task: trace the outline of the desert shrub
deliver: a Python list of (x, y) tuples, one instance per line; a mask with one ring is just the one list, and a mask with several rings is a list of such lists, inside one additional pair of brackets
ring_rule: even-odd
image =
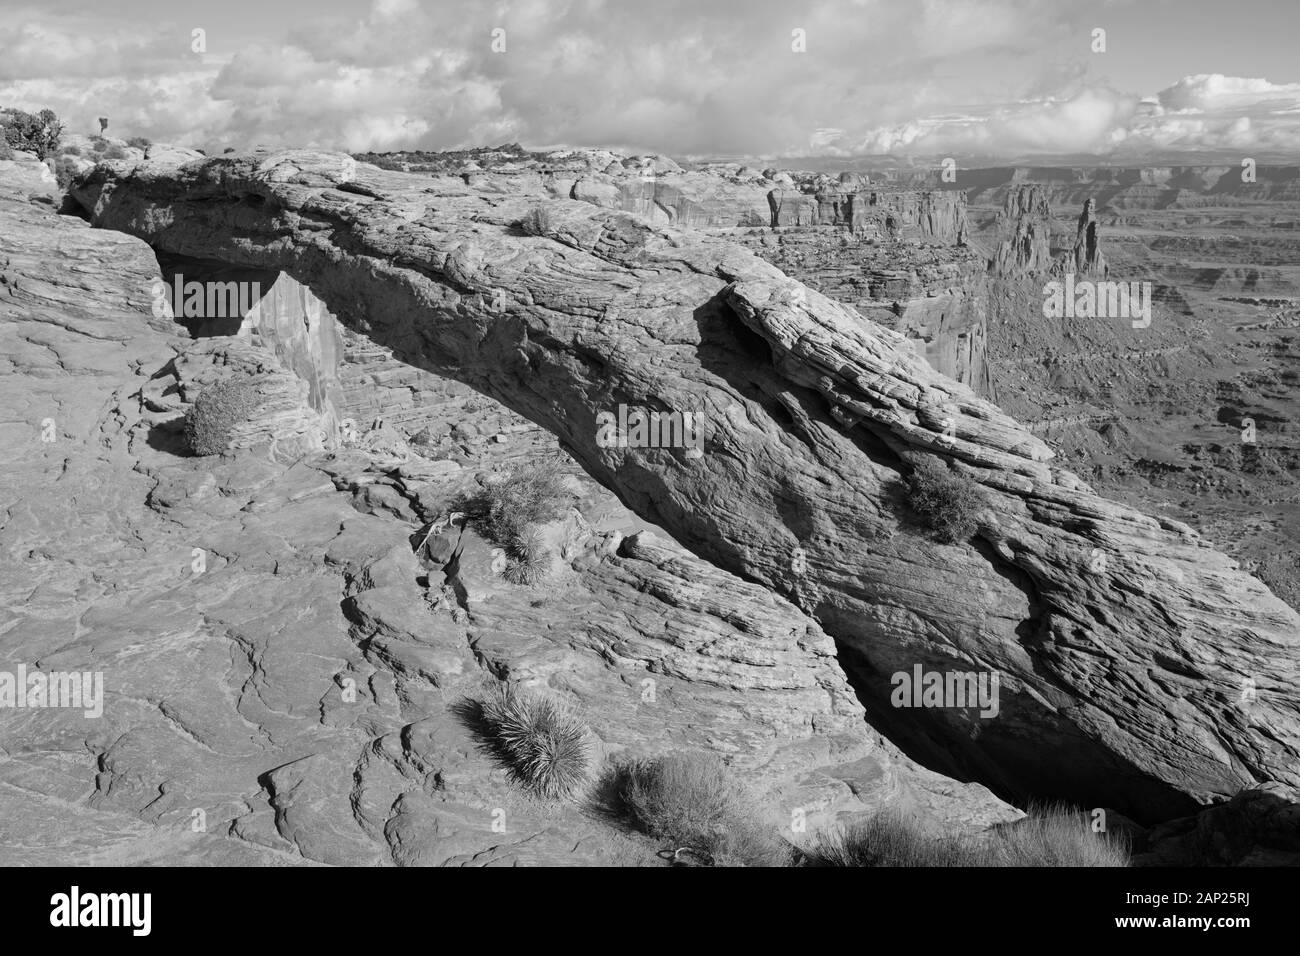
[(150, 140), (144, 137), (133, 137), (127, 140), (127, 146), (145, 151), (149, 149), (152, 144)]
[(103, 154), (104, 160), (117, 160), (126, 158), (128, 155), (123, 148), (117, 145), (111, 145)]
[(478, 495), (462, 501), (458, 509), (475, 518), (485, 536), (504, 547), (513, 547), (530, 535), (533, 525), (559, 518), (561, 505), (568, 497), (558, 467), (546, 464), (520, 474), (489, 481)]
[(30, 114), (20, 110), (9, 111), (3, 129), (5, 142), (12, 149), (35, 153), (42, 160), (57, 152), (64, 127), (52, 110), (44, 109), (35, 114)]
[(66, 192), (77, 173), (77, 166), (69, 155), (61, 155), (54, 158), (54, 166), (53, 170), (59, 188)]
[(532, 208), (519, 223), (520, 228), (529, 235), (540, 236), (548, 234), (553, 229), (553, 218), (550, 211), (547, 207), (538, 205)]
[(109, 148), (109, 144), (107, 140), (101, 136), (96, 136), (91, 138), (92, 150), (95, 154), (102, 154)]
[(891, 808), (847, 826), (823, 830), (803, 852), (805, 866), (877, 867), (988, 867), (1129, 866), (1128, 846), (1123, 839), (1092, 832), (1088, 819), (1082, 814), (1062, 809), (1035, 810), (1024, 820), (980, 834), (947, 834), (925, 827), (917, 819)]
[(529, 529), (519, 535), (508, 545), (507, 552), (509, 559), (503, 576), (513, 584), (532, 586), (544, 581), (551, 566), (552, 555), (549, 549), (545, 547), (540, 532), (535, 529)]
[(63, 146), (61, 151), (63, 155), (70, 156), (81, 156), (81, 149), (74, 144)]
[(581, 719), (566, 707), (546, 696), (506, 683), (500, 683), (478, 702), (481, 724), (495, 750), (507, 765), (513, 777), (538, 796), (549, 799), (561, 799), (572, 795), (589, 777), (591, 759), (587, 739), (587, 728)]
[(11, 160), (13, 155), (11, 150), (3, 138), (0, 138), (0, 161)]
[(184, 435), (194, 454), (204, 456), (222, 453), (227, 449), (235, 427), (248, 421), (259, 404), (256, 386), (249, 380), (228, 378), (211, 385), (200, 394), (184, 417)]
[(977, 483), (949, 469), (937, 460), (927, 459), (917, 464), (908, 480), (906, 498), (908, 505), (941, 540), (950, 543), (967, 539), (977, 529), (980, 511), (988, 505), (983, 492)]
[(714, 866), (784, 866), (791, 861), (791, 848), (772, 827), (765, 825), (759, 802), (742, 782), (716, 755), (699, 753), (672, 753), (618, 767), (614, 787), (617, 808), (639, 829), (653, 837), (670, 842), (677, 852), (687, 849)]

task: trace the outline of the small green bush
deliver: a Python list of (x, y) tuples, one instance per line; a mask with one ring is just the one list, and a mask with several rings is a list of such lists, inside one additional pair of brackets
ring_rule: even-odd
[(62, 147), (62, 155), (69, 156), (81, 156), (81, 148), (73, 144)]
[(117, 160), (126, 158), (128, 155), (123, 148), (117, 145), (111, 145), (103, 154), (104, 160)]
[(12, 151), (4, 140), (0, 138), (0, 161), (4, 161), (11, 160), (13, 155)]
[(531, 209), (519, 224), (521, 229), (530, 235), (539, 236), (547, 235), (552, 229), (554, 224), (550, 210), (546, 207), (538, 205)]
[(142, 137), (133, 137), (127, 140), (127, 146), (146, 151), (153, 145), (149, 139)]
[(998, 827), (983, 834), (947, 834), (925, 827), (916, 818), (891, 808), (848, 826), (822, 830), (803, 853), (805, 866), (871, 867), (1121, 867), (1130, 865), (1129, 849), (1124, 839), (1093, 832), (1087, 816), (1061, 808), (1034, 809), (1026, 819)]
[(185, 437), (193, 453), (200, 456), (219, 454), (227, 451), (235, 426), (248, 422), (259, 403), (256, 386), (250, 380), (228, 378), (211, 385), (200, 394), (185, 415), (184, 422)]
[(670, 842), (678, 853), (686, 849), (714, 866), (787, 866), (791, 861), (791, 846), (779, 837), (774, 828), (764, 825), (759, 801), (716, 755), (700, 753), (674, 753), (618, 767), (614, 787), (617, 807), (630, 818), (632, 823), (650, 836)]
[(547, 799), (562, 799), (572, 795), (589, 777), (591, 759), (587, 739), (588, 729), (579, 717), (550, 698), (507, 683), (500, 683), (478, 702), (481, 720), (491, 742), (516, 779), (537, 795)]
[(977, 483), (949, 469), (937, 460), (927, 459), (917, 464), (908, 480), (906, 498), (909, 507), (933, 530), (941, 541), (951, 543), (968, 539), (978, 526), (980, 513), (988, 504), (983, 492)]

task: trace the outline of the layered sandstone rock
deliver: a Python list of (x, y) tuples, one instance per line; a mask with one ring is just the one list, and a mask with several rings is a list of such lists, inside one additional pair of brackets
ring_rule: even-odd
[(1051, 214), (1044, 187), (1037, 184), (1012, 187), (1008, 192), (1004, 207), (998, 218), (999, 233), (1003, 236), (996, 249), (991, 267), (996, 274), (1011, 278), (1048, 271), (1052, 267), (1050, 236)]
[(1072, 271), (1081, 276), (1089, 276), (1104, 279), (1108, 272), (1100, 241), (1100, 228), (1096, 214), (1096, 201), (1090, 197), (1085, 203), (1077, 224), (1076, 235), (1071, 253), (1063, 271)]
[[(721, 751), (764, 793), (764, 813), (787, 833), (796, 814), (813, 828), (841, 814), (898, 804), (928, 811), (951, 826), (981, 827), (1020, 815), (979, 785), (962, 785), (920, 768), (868, 728), (824, 630), (792, 604), (644, 532), (648, 527), (565, 459), (572, 508), (544, 529), (555, 550), (554, 577), (537, 589), (508, 585), (494, 569), (494, 546), (449, 513), (480, 471), (521, 471), (562, 456), (549, 435), (498, 430), (512, 414), (455, 381), (440, 389), (418, 368), (425, 401), (411, 408), (431, 431), (418, 456), (389, 424), (342, 429), (339, 448), (282, 456), (286, 424), (317, 421), (311, 384), (330, 381), (322, 304), (289, 282), (258, 303), (257, 334), (189, 338), (183, 325), (152, 309), (159, 264), (146, 244), (30, 203), (30, 186), (0, 181), (0, 399), (8, 411), (0, 432), (7, 477), (0, 489), (0, 670), (102, 672), (105, 692), (98, 717), (76, 708), (0, 708), (0, 864), (466, 865), (654, 863), (657, 845), (623, 836), (581, 805), (540, 806), (519, 794), (456, 708), (485, 679), (500, 675), (539, 686), (579, 708), (592, 730), (598, 758), (689, 748)], [(261, 408), (228, 455), (194, 459), (179, 442), (182, 413), (209, 378), (243, 375), (263, 389)], [(342, 373), (345, 413), (364, 388)]]
[[(629, 215), (570, 201), (550, 202), (542, 236), (517, 229), (531, 202), (382, 171), (330, 153), (264, 152), (177, 167), (161, 163), (98, 169), (75, 192), (98, 226), (130, 232), (168, 251), (287, 271), (312, 289), (350, 326), (393, 349), (398, 358), (471, 384), (552, 431), (591, 475), (702, 557), (786, 596), (813, 616), (852, 666), (870, 718), (934, 765), (989, 781), (1008, 793), (1059, 796), (1151, 819), (1170, 817), (1262, 781), (1300, 783), (1300, 716), (1292, 690), (1300, 673), (1300, 617), (1185, 526), (1099, 498), (1071, 473), (1053, 466), (1046, 446), (986, 401), (931, 369), (902, 338), (791, 280), (736, 245), (651, 226)], [(899, 488), (915, 462), (936, 456), (984, 487), (988, 505), (972, 540), (937, 544), (902, 503)], [(919, 665), (928, 670), (997, 671), (1003, 689), (999, 716), (983, 720), (970, 709), (891, 710), (891, 674)], [(619, 403), (695, 412), (709, 424), (703, 453), (599, 446), (596, 414)]]

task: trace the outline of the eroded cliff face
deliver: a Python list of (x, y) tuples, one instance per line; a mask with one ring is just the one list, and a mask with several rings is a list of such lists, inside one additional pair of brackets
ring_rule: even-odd
[[(1115, 806), (1141, 819), (1167, 817), (1265, 780), (1299, 782), (1300, 729), (1293, 689), (1300, 674), (1300, 617), (1188, 528), (1099, 498), (1071, 473), (1053, 466), (1048, 448), (992, 405), (930, 368), (902, 336), (874, 325), (730, 243), (652, 226), (626, 214), (563, 199), (546, 204), (542, 235), (526, 235), (515, 226), (535, 200), (381, 171), (338, 155), (288, 151), (197, 162), (101, 167), (76, 190), (96, 225), (132, 233), (167, 251), (288, 272), (322, 298), (346, 325), (392, 349), (399, 359), (471, 385), (553, 432), (591, 476), (703, 558), (788, 598), (836, 641), (873, 719), (938, 766), (996, 784), (1005, 791)], [(899, 488), (914, 462), (937, 456), (982, 485), (989, 502), (974, 538), (948, 546), (934, 541), (902, 504)], [(968, 709), (891, 710), (891, 674), (919, 665), (928, 670), (996, 671), (1001, 677), (1001, 713), (989, 721)], [(600, 446), (595, 416), (619, 403), (696, 413), (707, 425), (704, 453)]]

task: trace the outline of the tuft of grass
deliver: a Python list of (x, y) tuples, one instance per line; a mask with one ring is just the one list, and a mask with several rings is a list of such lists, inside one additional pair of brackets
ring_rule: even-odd
[(988, 846), (998, 861), (997, 865), (1023, 867), (1123, 867), (1130, 865), (1130, 847), (1128, 839), (1122, 835), (1094, 832), (1087, 814), (1059, 806), (1030, 808), (1027, 819), (997, 827), (990, 836)]
[(570, 796), (589, 779), (591, 762), (586, 726), (576, 714), (549, 697), (502, 682), (478, 701), (480, 722), (490, 741), (515, 778), (535, 794), (546, 799), (562, 799)]
[(529, 235), (540, 236), (546, 235), (553, 229), (554, 221), (549, 209), (540, 205), (532, 208), (519, 223), (520, 228)]
[(950, 834), (937, 831), (893, 807), (846, 826), (822, 830), (803, 852), (804, 865), (851, 867), (1121, 867), (1129, 865), (1129, 847), (1123, 838), (1093, 832), (1086, 816), (1063, 808), (1035, 809), (1027, 819), (1001, 826), (982, 834)]
[(669, 842), (679, 858), (684, 850), (714, 866), (785, 866), (791, 862), (791, 847), (770, 827), (763, 824), (761, 809), (755, 796), (718, 756), (702, 753), (671, 753), (617, 767), (613, 786), (616, 804), (637, 828), (655, 838)]
[(220, 454), (227, 450), (235, 427), (248, 421), (260, 403), (256, 386), (250, 380), (227, 378), (206, 388), (187, 411), (184, 420), (184, 434), (193, 453), (202, 456)]
[(511, 542), (507, 549), (509, 561), (503, 575), (512, 584), (532, 586), (541, 583), (547, 576), (551, 567), (552, 555), (549, 549), (545, 547), (540, 532), (535, 529), (527, 529)]
[(982, 865), (975, 842), (968, 838), (931, 832), (915, 818), (895, 808), (889, 808), (846, 826), (829, 828), (818, 832), (812, 844), (803, 850), (805, 865), (824, 867), (945, 867)]
[(979, 513), (987, 506), (987, 499), (977, 483), (953, 471), (937, 460), (927, 459), (917, 464), (907, 482), (906, 500), (909, 506), (937, 536), (939, 540), (949, 543), (967, 540), (979, 526)]
[(504, 547), (509, 548), (528, 538), (534, 525), (556, 519), (560, 516), (561, 506), (568, 498), (559, 469), (553, 464), (546, 464), (521, 474), (489, 481), (478, 495), (462, 502), (459, 508), (473, 517), (488, 538)]

